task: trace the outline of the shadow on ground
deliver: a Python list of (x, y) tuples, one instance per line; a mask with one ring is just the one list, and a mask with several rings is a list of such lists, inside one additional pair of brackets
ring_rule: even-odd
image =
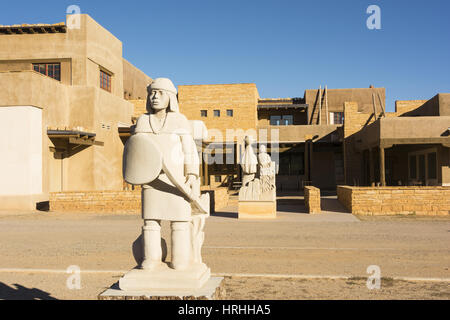
[(237, 219), (238, 217), (238, 213), (236, 212), (221, 211), (217, 211), (213, 213), (212, 212), (211, 216), (221, 217), (228, 218)]
[(277, 211), (282, 212), (288, 212), (302, 214), (306, 214), (308, 213), (304, 204), (304, 200), (299, 198), (294, 198), (296, 199), (277, 199)]
[(0, 282), (0, 300), (58, 300), (53, 297), (48, 293), (39, 289), (35, 288), (30, 289), (25, 287), (18, 284), (13, 284), (11, 287), (5, 284)]
[(351, 214), (339, 201), (337, 198), (333, 197), (321, 197), (321, 210), (323, 211), (340, 213), (344, 213)]

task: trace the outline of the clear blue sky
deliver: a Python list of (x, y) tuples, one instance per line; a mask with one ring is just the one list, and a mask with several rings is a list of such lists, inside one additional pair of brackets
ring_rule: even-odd
[[(170, 77), (176, 85), (191, 84), (234, 83), (255, 82), (262, 98), (289, 97), (303, 97), (304, 90), (326, 85), (330, 88), (367, 87), (371, 84), (386, 88), (388, 112), (394, 110), (394, 100), (411, 99), (427, 99), (439, 92), (450, 92), (450, 0), (409, 1), (403, 0), (378, 0), (266, 1), (260, 0), (156, 1), (150, 0), (102, 1), (98, 0), (78, 1), (73, 0), (23, 1), (8, 2), (0, 12), (0, 24), (37, 23), (53, 23), (65, 21), (66, 8), (72, 4), (79, 5), (82, 13), (87, 13), (122, 41), (124, 49), (124, 57), (152, 77)], [(381, 7), (381, 30), (369, 30), (366, 26), (367, 15), (366, 10), (371, 3)]]

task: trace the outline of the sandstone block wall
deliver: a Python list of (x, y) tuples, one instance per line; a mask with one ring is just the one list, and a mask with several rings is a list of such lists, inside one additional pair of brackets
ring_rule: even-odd
[[(139, 214), (141, 211), (141, 190), (130, 190), (128, 191), (97, 191), (61, 192), (56, 192), (50, 193), (50, 198), (49, 203), (50, 211), (69, 212), (111, 213), (134, 213)], [(201, 192), (210, 192), (211, 202), (214, 206), (210, 209), (212, 213), (228, 205), (228, 195), (227, 188), (219, 188), (211, 190), (205, 189)]]
[[(226, 139), (226, 129), (241, 129), (245, 131), (249, 129), (256, 130), (257, 124), (257, 107), (259, 96), (255, 83), (247, 84), (229, 84), (207, 85), (182, 85), (178, 86), (178, 95), (180, 110), (189, 120), (200, 120), (204, 122), (210, 134), (209, 139), (216, 141)], [(201, 117), (201, 110), (207, 110), (207, 117)], [(214, 117), (214, 110), (220, 110), (220, 117)], [(227, 116), (227, 110), (233, 110), (233, 116)], [(221, 133), (222, 137), (213, 136), (218, 133)]]
[(450, 215), (450, 187), (443, 187), (439, 186), (433, 187), (360, 187), (338, 186), (337, 191), (339, 201), (350, 211), (354, 214), (367, 215), (390, 215), (405, 214), (428, 215)]
[(58, 192), (50, 193), (50, 211), (71, 212), (114, 213), (141, 213), (141, 191), (87, 191), (85, 192), (81, 191), (79, 192)]
[(304, 191), (304, 197), (305, 205), (309, 213), (313, 214), (316, 213), (321, 213), (321, 204), (320, 193), (320, 189), (310, 186), (305, 186)]

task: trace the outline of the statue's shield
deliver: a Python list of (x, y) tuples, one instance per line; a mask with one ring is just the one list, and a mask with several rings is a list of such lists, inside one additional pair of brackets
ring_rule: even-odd
[(144, 133), (138, 133), (131, 136), (127, 141), (124, 148), (123, 159), (123, 177), (126, 182), (133, 185), (140, 185), (150, 183), (158, 177), (162, 169), (162, 154), (149, 135)]

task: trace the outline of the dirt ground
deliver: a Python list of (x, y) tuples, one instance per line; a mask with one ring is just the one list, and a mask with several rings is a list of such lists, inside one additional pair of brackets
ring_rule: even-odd
[[(203, 249), (203, 260), (211, 269), (212, 275), (225, 275), (224, 284), (229, 299), (450, 299), (450, 219), (443, 217), (385, 217), (371, 216), (357, 217), (341, 212), (328, 212), (318, 215), (308, 215), (298, 208), (296, 200), (286, 201), (280, 206), (276, 220), (237, 220), (235, 208), (227, 208), (208, 218), (206, 226), (206, 237)], [(140, 234), (141, 222), (139, 215), (127, 214), (102, 214), (22, 212), (2, 212), (0, 218), (0, 299), (96, 299), (99, 294), (116, 282), (122, 274), (135, 266), (130, 246)], [(380, 290), (366, 288), (367, 268), (370, 264), (380, 266), (382, 279)], [(65, 271), (71, 264), (81, 268), (81, 290), (69, 290), (66, 284), (69, 275)], [(167, 260), (170, 260), (170, 230), (168, 224), (163, 224), (163, 235), (169, 248)]]

